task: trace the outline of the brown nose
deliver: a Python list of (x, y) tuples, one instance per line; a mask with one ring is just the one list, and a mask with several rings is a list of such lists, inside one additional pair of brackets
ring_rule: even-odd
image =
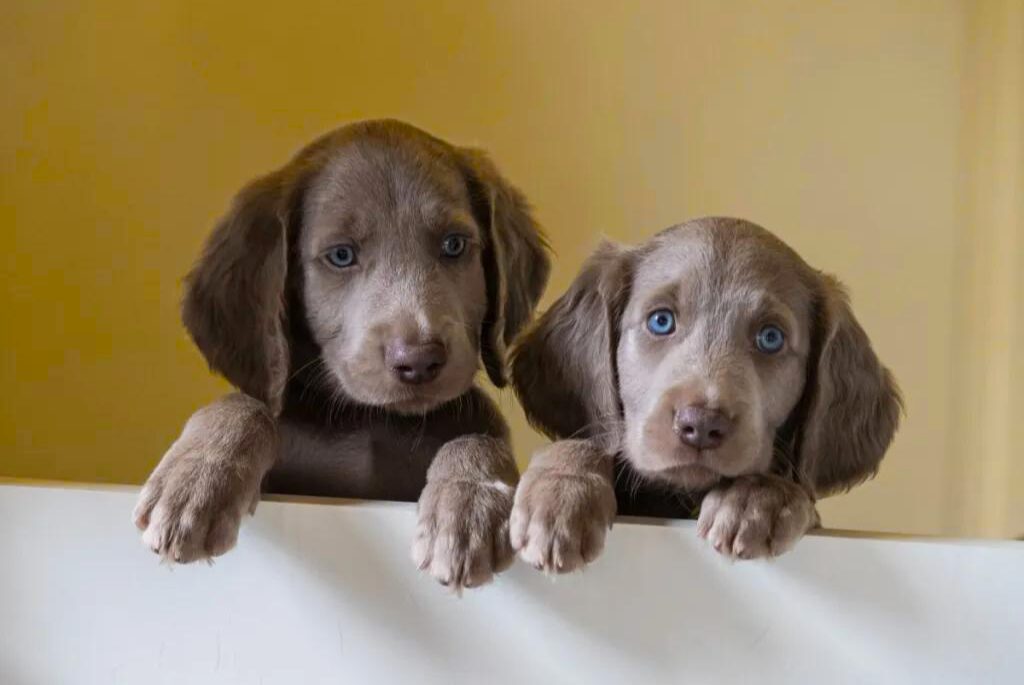
[(413, 385), (429, 382), (436, 378), (447, 361), (447, 353), (444, 345), (438, 342), (431, 342), (423, 344), (410, 344), (402, 340), (395, 340), (387, 345), (385, 352), (385, 362), (402, 383)]
[(674, 418), (674, 429), (681, 442), (697, 449), (713, 449), (718, 447), (727, 439), (732, 427), (732, 421), (720, 411), (698, 406), (689, 405), (677, 411)]

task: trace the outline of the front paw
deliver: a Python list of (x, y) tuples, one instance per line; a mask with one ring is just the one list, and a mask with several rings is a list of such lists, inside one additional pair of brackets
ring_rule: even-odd
[(601, 473), (582, 471), (576, 472), (555, 468), (533, 467), (526, 472), (517, 491), (511, 519), (511, 543), (523, 561), (547, 573), (569, 573), (580, 569), (597, 558), (603, 549), (606, 532), (611, 527), (616, 511), (616, 499), (610, 480)]
[(509, 542), (508, 522), (513, 500), (514, 487), (500, 480), (488, 481), (458, 479), (429, 482), (422, 492), (418, 506), (418, 525), (412, 552), (413, 562), (440, 583), (458, 592), (465, 588), (473, 588), (490, 582), (495, 574), (507, 568), (515, 557)]
[(221, 471), (211, 464), (211, 455), (199, 453), (176, 454), (176, 463), (154, 473), (143, 488), (133, 514), (134, 523), (143, 533), (142, 542), (165, 561), (188, 563), (221, 555), (235, 546), (242, 515), (254, 510), (259, 497), (259, 480), (246, 482)]
[(234, 546), (243, 514), (253, 512), (258, 502), (262, 477), (272, 462), (276, 451), (276, 435), (273, 422), (260, 403), (243, 396), (232, 396), (197, 412), (188, 422), (182, 435), (164, 457), (143, 488), (133, 513), (133, 522), (143, 533), (142, 542), (165, 561), (188, 563), (222, 555)]
[(742, 476), (709, 492), (702, 501), (697, 526), (698, 535), (708, 540), (716, 550), (726, 556), (743, 559), (751, 559), (776, 556), (788, 550), (812, 527), (818, 524), (819, 518), (813, 501), (806, 490), (794, 482), (775, 476)]

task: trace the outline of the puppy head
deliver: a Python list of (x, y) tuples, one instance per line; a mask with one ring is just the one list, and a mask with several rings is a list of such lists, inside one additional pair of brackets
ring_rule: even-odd
[(569, 291), (526, 333), (513, 355), (513, 379), (528, 414), (539, 427), (557, 436), (579, 435), (601, 437), (646, 476), (692, 490), (706, 489), (723, 477), (774, 471), (791, 471), (819, 494), (851, 485), (873, 474), (896, 429), (900, 399), (889, 372), (880, 364), (835, 280), (808, 267), (794, 252), (765, 230), (744, 221), (705, 218), (669, 229), (637, 249), (605, 245), (591, 258)]
[(464, 393), (471, 386), (480, 355), (494, 383), (503, 386), (506, 344), (530, 316), (547, 279), (548, 262), (542, 238), (521, 194), (507, 183), (480, 152), (453, 147), (410, 126), (392, 120), (351, 125), (324, 136), (300, 152), (287, 166), (245, 187), (208, 242), (205, 253), (190, 275), (183, 313), (184, 322), (211, 365), (242, 390), (279, 408), (288, 377), (302, 373), (328, 384), (333, 392), (355, 402), (405, 413), (421, 413)]

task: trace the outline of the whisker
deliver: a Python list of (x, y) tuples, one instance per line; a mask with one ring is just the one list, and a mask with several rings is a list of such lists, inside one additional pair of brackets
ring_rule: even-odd
[(289, 376), (286, 382), (288, 382), (296, 378), (298, 375), (311, 366), (322, 362), (322, 358), (318, 356), (316, 357), (300, 367)]

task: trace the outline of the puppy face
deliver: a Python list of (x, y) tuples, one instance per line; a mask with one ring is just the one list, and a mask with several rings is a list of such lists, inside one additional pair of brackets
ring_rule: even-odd
[(478, 363), (479, 338), (487, 303), (482, 253), (486, 238), (473, 213), (466, 184), (457, 167), (445, 158), (425, 155), (417, 146), (361, 140), (337, 151), (313, 181), (305, 197), (299, 250), (305, 282), (303, 295), (310, 329), (322, 352), (323, 364), (342, 391), (356, 401), (405, 413), (424, 411), (464, 393), (471, 385)]
[(343, 127), (311, 143), (284, 167), (250, 183), (239, 193), (208, 241), (205, 251), (188, 278), (182, 319), (211, 366), (246, 393), (280, 411), (287, 384), (326, 384), (335, 398), (403, 413), (422, 413), (462, 394), (470, 387), (480, 359), (495, 385), (505, 385), (505, 347), (530, 316), (547, 280), (549, 264), (544, 240), (521, 194), (503, 178), (482, 152), (453, 146), (397, 121), (370, 121)]
[(551, 436), (588, 438), (631, 462), (639, 474), (692, 491), (706, 490), (722, 478), (769, 472), (790, 474), (820, 495), (852, 485), (873, 475), (896, 430), (902, 404), (890, 372), (881, 365), (836, 279), (810, 268), (795, 252), (762, 228), (741, 220), (709, 217), (672, 227), (636, 249), (606, 243), (589, 259), (570, 288), (518, 342), (513, 354), (513, 382), (530, 420)]
[(798, 262), (767, 235), (754, 232), (720, 232), (698, 225), (667, 239), (656, 240), (636, 258), (630, 299), (622, 312), (617, 356), (624, 421), (623, 453), (641, 473), (693, 490), (708, 488), (721, 477), (769, 471), (776, 433), (790, 415), (803, 393), (810, 345), (812, 295)]

